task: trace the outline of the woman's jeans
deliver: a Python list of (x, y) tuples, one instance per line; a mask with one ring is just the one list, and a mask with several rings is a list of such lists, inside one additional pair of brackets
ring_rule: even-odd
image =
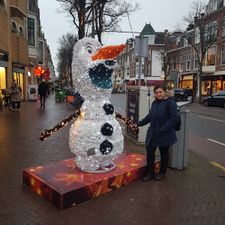
[[(147, 145), (147, 171), (150, 175), (154, 175), (155, 174), (154, 170), (155, 158), (155, 152), (157, 148), (157, 146), (155, 146)], [(160, 169), (159, 173), (164, 174), (166, 174), (167, 169), (168, 165), (169, 155), (169, 146), (162, 146), (164, 147), (159, 147), (160, 153)]]

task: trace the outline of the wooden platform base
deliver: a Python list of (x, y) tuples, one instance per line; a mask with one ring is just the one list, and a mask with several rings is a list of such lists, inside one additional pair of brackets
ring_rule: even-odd
[(120, 156), (115, 162), (117, 167), (112, 171), (108, 173), (100, 174), (84, 173), (77, 169), (75, 164), (74, 159), (69, 159), (51, 163), (46, 165), (29, 168), (27, 168), (22, 171), (23, 175), (23, 183), (31, 187), (34, 192), (49, 201), (59, 209), (62, 210), (78, 204), (118, 188), (142, 177), (145, 173), (146, 161), (145, 156), (140, 154), (125, 154)]

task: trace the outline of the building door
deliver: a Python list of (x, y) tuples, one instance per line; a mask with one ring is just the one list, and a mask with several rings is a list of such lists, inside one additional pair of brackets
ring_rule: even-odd
[(24, 74), (23, 73), (15, 72), (13, 74), (13, 78), (17, 85), (22, 89), (21, 94), (22, 92), (22, 98), (23, 100), (24, 88)]

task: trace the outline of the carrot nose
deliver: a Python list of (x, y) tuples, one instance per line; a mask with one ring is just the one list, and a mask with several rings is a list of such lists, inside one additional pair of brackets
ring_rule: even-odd
[(114, 46), (106, 46), (101, 48), (97, 51), (95, 55), (92, 56), (92, 60), (94, 61), (94, 60), (111, 59), (113, 59), (122, 52), (125, 47), (125, 44), (120, 44), (122, 45)]

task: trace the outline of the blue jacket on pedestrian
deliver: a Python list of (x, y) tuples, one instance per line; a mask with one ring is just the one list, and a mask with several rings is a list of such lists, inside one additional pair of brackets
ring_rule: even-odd
[[(150, 144), (150, 143), (156, 146), (160, 147), (173, 145), (177, 141), (175, 129), (175, 125), (178, 120), (179, 117), (177, 109), (177, 105), (174, 99), (172, 98), (166, 98), (168, 99), (158, 100), (158, 99), (153, 102), (148, 115), (147, 114), (145, 118), (138, 122), (138, 126), (143, 126), (149, 123), (150, 123), (150, 125), (147, 131), (146, 138), (146, 145)], [(154, 139), (154, 144), (152, 142)]]

